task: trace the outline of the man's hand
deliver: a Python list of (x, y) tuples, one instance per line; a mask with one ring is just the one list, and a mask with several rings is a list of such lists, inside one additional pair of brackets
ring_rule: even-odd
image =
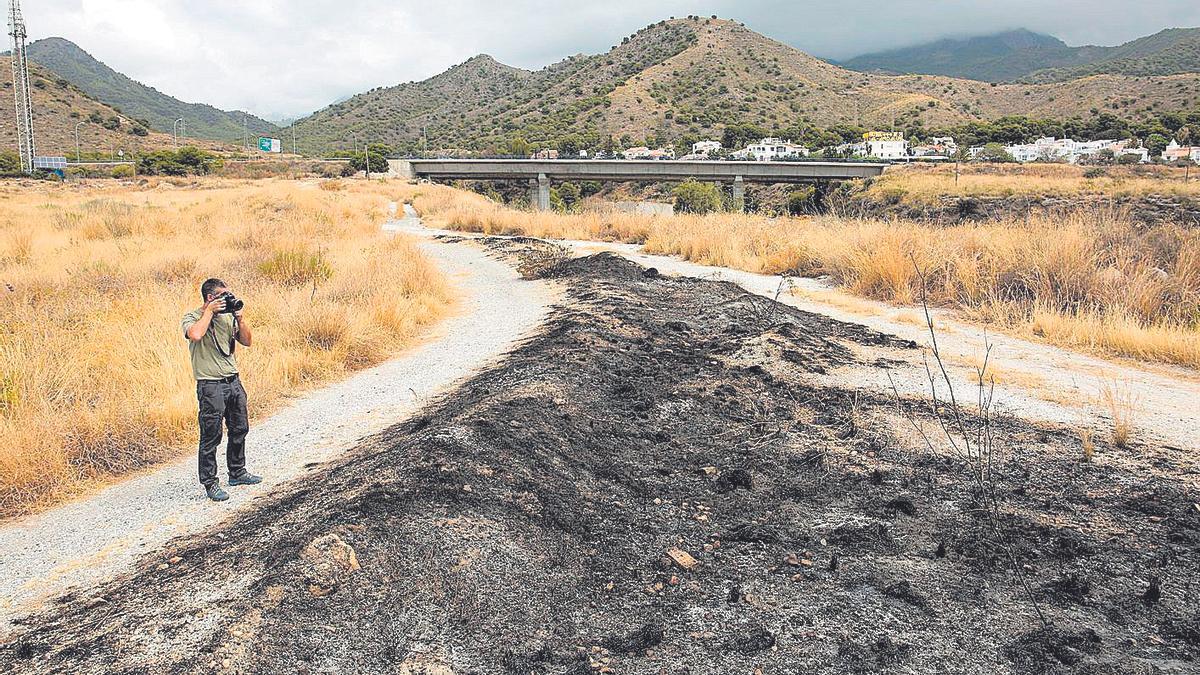
[(203, 308), (203, 312), (211, 316), (221, 312), (225, 309), (226, 302), (224, 296), (218, 296), (207, 302)]

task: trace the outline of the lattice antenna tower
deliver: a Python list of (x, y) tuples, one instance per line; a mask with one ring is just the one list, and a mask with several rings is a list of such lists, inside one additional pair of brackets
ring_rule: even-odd
[(18, 146), (22, 169), (27, 173), (33, 173), (34, 167), (35, 146), (33, 126), (33, 113), (28, 70), (26, 43), (27, 33), (20, 7), (19, 0), (9, 0), (9, 28), (13, 43), (11, 60), (13, 75), (13, 84), (16, 112)]

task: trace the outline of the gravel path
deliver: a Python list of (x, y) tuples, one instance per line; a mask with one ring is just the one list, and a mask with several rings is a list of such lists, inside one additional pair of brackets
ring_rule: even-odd
[[(312, 467), (335, 457), (365, 437), (400, 421), (427, 400), (497, 358), (543, 322), (555, 294), (550, 284), (521, 281), (509, 266), (489, 257), (477, 246), (423, 241), (421, 247), (452, 280), (461, 293), (461, 312), (443, 322), (430, 338), (395, 359), (297, 399), (286, 408), (253, 426), (246, 445), (250, 469), (265, 476), (263, 485), (228, 489), (232, 498), (223, 504), (208, 503), (196, 481), (193, 455), (112, 486), (92, 496), (0, 526), (0, 632), (17, 615), (70, 588), (94, 584), (127, 570), (141, 555), (158, 549), (170, 539), (211, 526), (281, 483), (304, 475)], [(406, 209), (406, 217), (383, 226), (385, 230), (424, 234), (414, 213)], [(253, 381), (247, 387), (253, 396)]]
[[(1105, 359), (1000, 333), (988, 332), (978, 325), (955, 319), (951, 311), (933, 310), (942, 354), (958, 377), (955, 386), (960, 395), (974, 401), (974, 364), (982, 362), (986, 342), (991, 344), (990, 370), (996, 378), (996, 410), (1031, 420), (1074, 428), (1087, 428), (1099, 435), (1107, 435), (1112, 427), (1110, 408), (1103, 398), (1106, 387), (1131, 404), (1136, 446), (1159, 446), (1200, 476), (1200, 416), (1195, 414), (1196, 401), (1200, 401), (1200, 375), (1186, 368)], [(804, 310), (861, 325), (924, 345), (929, 341), (928, 331), (918, 311), (880, 302), (857, 298), (838, 304), (836, 290), (819, 279), (792, 278), (792, 292), (779, 293), (782, 277), (694, 263), (676, 257), (646, 254), (636, 244), (561, 240), (579, 256), (609, 250), (647, 267), (657, 267), (662, 273), (730, 281), (750, 292), (779, 300)], [(902, 394), (927, 396), (929, 385), (919, 351), (872, 348), (866, 363), (882, 357), (890, 362), (889, 368), (861, 367), (837, 368), (818, 378), (820, 384), (890, 391), (889, 370)], [(430, 230), (435, 233), (469, 237), (458, 231)]]

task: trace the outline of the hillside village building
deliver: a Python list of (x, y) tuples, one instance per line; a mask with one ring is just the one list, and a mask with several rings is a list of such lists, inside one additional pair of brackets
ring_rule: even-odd
[(1176, 141), (1172, 139), (1160, 156), (1163, 160), (1168, 162), (1189, 160), (1200, 165), (1200, 146), (1182, 146)]
[(693, 144), (690, 153), (677, 159), (683, 160), (696, 161), (715, 159), (718, 157), (718, 153), (722, 148), (722, 144), (718, 141), (713, 141), (701, 141)]
[(859, 142), (857, 143), (844, 143), (833, 147), (832, 150), (839, 155), (847, 157), (862, 157), (866, 156), (867, 150), (867, 146), (865, 142)]
[(642, 160), (671, 160), (675, 159), (674, 149), (670, 147), (664, 148), (653, 149), (643, 146), (633, 148), (629, 148), (622, 153), (623, 158), (629, 160), (641, 159)]
[(1045, 162), (1061, 162), (1076, 163), (1080, 160), (1095, 157), (1106, 150), (1113, 153), (1114, 158), (1129, 155), (1137, 156), (1140, 162), (1149, 162), (1149, 152), (1143, 147), (1130, 147), (1131, 139), (1113, 140), (1101, 140), (1081, 142), (1067, 138), (1059, 139), (1052, 137), (1043, 137), (1030, 144), (1020, 144), (1005, 146), (1005, 150), (1015, 161), (1024, 163), (1040, 161)]
[(922, 145), (915, 146), (910, 149), (910, 154), (914, 157), (950, 159), (958, 152), (958, 146), (952, 137), (931, 137), (928, 142)]
[(740, 151), (733, 153), (732, 158), (737, 159), (747, 159), (757, 161), (775, 161), (775, 160), (808, 156), (808, 149), (804, 146), (776, 138), (764, 138)]
[(885, 132), (873, 131), (864, 135), (866, 156), (882, 159), (906, 159), (909, 155), (909, 144), (900, 132)]

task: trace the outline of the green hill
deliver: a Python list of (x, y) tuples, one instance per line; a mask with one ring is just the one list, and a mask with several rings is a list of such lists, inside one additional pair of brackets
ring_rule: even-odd
[[(35, 41), (28, 46), (30, 59), (52, 71), (93, 98), (117, 109), (127, 116), (148, 122), (150, 128), (171, 134), (173, 122), (180, 117), (185, 118), (185, 135), (198, 138), (240, 142), (243, 137), (243, 113), (239, 111), (224, 111), (209, 105), (184, 102), (134, 80), (102, 63), (72, 42), (63, 38), (53, 37)], [(277, 126), (252, 115), (246, 115), (246, 124), (251, 135), (276, 132)]]

